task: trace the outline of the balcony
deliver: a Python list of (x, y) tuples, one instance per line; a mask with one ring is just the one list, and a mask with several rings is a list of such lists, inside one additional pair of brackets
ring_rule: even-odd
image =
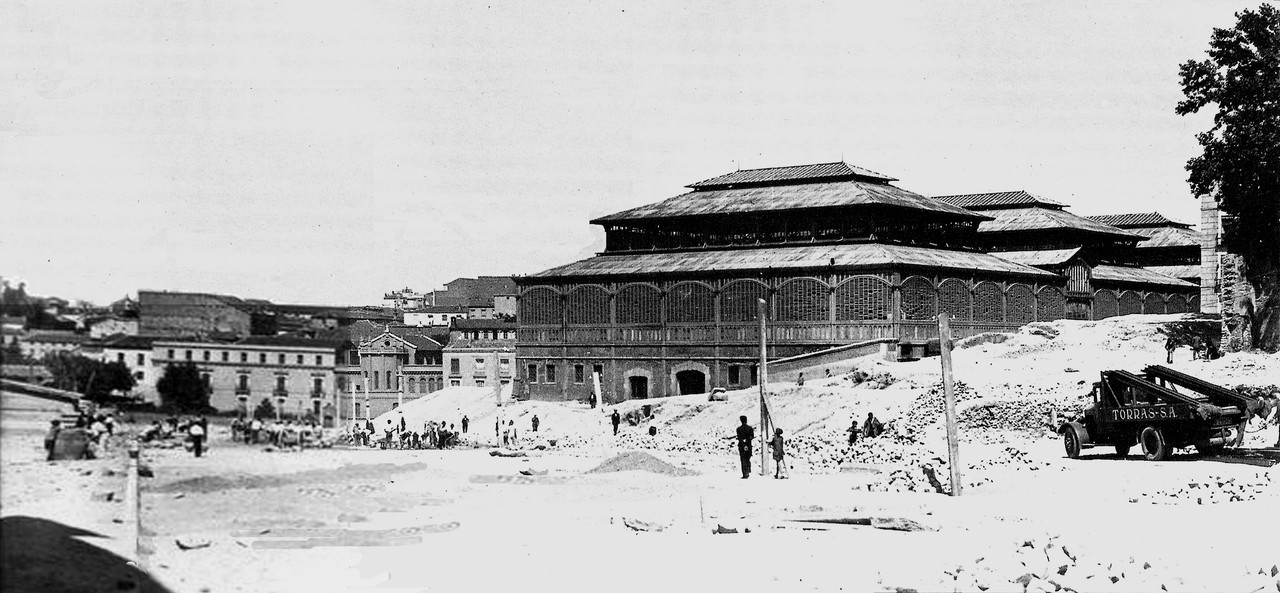
[(246, 387), (235, 387), (235, 396), (250, 396), (251, 392), (250, 388)]
[(279, 398), (287, 398), (289, 394), (288, 389), (275, 389), (272, 393), (274, 397)]

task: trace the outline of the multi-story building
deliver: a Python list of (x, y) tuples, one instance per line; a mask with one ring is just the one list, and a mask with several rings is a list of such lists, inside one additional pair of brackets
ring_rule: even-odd
[(440, 389), (445, 385), (442, 373), (442, 349), (448, 338), (443, 329), (387, 324), (380, 326), (361, 320), (348, 328), (349, 338), (342, 346), (336, 373), (343, 418), (355, 418), (373, 417), (390, 410), (401, 402), (417, 398)]
[(384, 294), (383, 300), (390, 302), (393, 309), (397, 311), (412, 311), (417, 310), (427, 304), (428, 295), (422, 293), (418, 293), (407, 287), (403, 289), (389, 292)]
[(516, 375), (514, 365), (517, 324), (513, 321), (494, 319), (455, 319), (450, 328), (448, 343), (443, 349), (444, 357), (445, 376), (449, 386), (489, 387), (509, 384)]
[[(157, 338), (153, 343), (151, 359), (158, 380), (167, 365), (188, 362), (196, 365), (210, 390), (210, 405), (220, 411), (238, 411), (249, 414), (263, 399), (268, 400), (285, 415), (302, 417), (310, 415), (331, 425), (337, 417), (334, 367), (341, 342), (284, 336), (250, 336), (228, 342)], [(149, 396), (158, 400), (158, 393)]]
[(436, 327), (447, 328), (454, 319), (467, 319), (469, 315), (468, 307), (461, 305), (426, 305), (415, 311), (404, 313), (404, 325), (420, 327)]
[(23, 354), (31, 359), (39, 360), (50, 354), (62, 352), (73, 353), (79, 353), (89, 336), (66, 330), (29, 330), (18, 343)]
[(245, 336), (251, 334), (251, 305), (235, 296), (201, 293), (139, 290), (139, 334), (164, 337), (205, 336), (219, 334)]
[(522, 389), (535, 399), (584, 399), (591, 391), (589, 372), (601, 372), (605, 401), (704, 392), (713, 387), (743, 387), (753, 383), (760, 342), (759, 302), (763, 302), (770, 360), (837, 348), (887, 349), (891, 356), (923, 354), (927, 342), (937, 337), (935, 314), (941, 310), (951, 313), (953, 337), (1012, 329), (1031, 321), (1066, 317), (1065, 280), (1059, 275), (974, 250), (979, 224), (993, 218), (896, 187), (893, 178), (843, 163), (739, 171), (689, 185), (691, 191), (655, 204), (642, 206), (592, 220), (606, 229), (606, 252), (591, 258), (515, 279), (519, 289), (518, 367), (524, 372)]
[(1189, 224), (1173, 221), (1156, 212), (1142, 213), (1090, 216), (1091, 220), (1144, 236), (1146, 240), (1137, 244), (1134, 250), (1134, 258), (1136, 264), (1159, 273), (1195, 284), (1200, 285), (1201, 246), (1199, 233)]
[(139, 332), (139, 321), (136, 317), (130, 318), (112, 316), (93, 320), (87, 323), (89, 330), (89, 336), (92, 338), (104, 338), (115, 335), (125, 335), (136, 336)]
[(1118, 315), (1197, 312), (1199, 305), (1196, 285), (1140, 266), (1138, 246), (1148, 241), (1148, 235), (1132, 230), (1122, 229), (1066, 212), (1065, 205), (1022, 191), (940, 196), (939, 200), (993, 217), (979, 225), (976, 245), (1003, 259), (1051, 271), (1065, 278), (1066, 316), (1071, 319), (1101, 319)]
[(142, 394), (154, 394), (156, 381), (160, 372), (151, 362), (154, 353), (153, 338), (142, 336), (120, 334), (104, 338), (98, 341), (100, 359), (104, 362), (118, 362), (124, 364), (130, 371), (136, 382), (133, 393)]

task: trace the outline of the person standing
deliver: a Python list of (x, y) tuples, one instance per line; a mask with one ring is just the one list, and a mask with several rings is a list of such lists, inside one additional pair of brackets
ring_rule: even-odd
[(613, 431), (614, 437), (618, 434), (621, 418), (616, 408), (611, 415), (611, 420)]
[(851, 446), (855, 444), (857, 440), (859, 433), (859, 428), (858, 423), (855, 418), (852, 422), (851, 427), (845, 431), (849, 433), (849, 445)]
[(798, 373), (797, 386), (799, 387), (803, 387), (804, 385), (804, 376), (803, 372)]
[(784, 451), (785, 443), (782, 429), (777, 428), (770, 442), (770, 446), (772, 450), (772, 457), (775, 463), (775, 479), (781, 479), (788, 476), (784, 476), (785, 470)]
[(1178, 344), (1173, 335), (1169, 335), (1166, 341), (1165, 346), (1167, 354), (1167, 364), (1172, 364), (1174, 351), (1176, 350)]
[(532, 432), (537, 432), (540, 422), (538, 416), (535, 414), (532, 418), (531, 424), (532, 426)]
[(862, 432), (865, 437), (872, 438), (880, 435), (883, 431), (883, 424), (869, 412), (866, 420), (864, 423)]
[(61, 421), (56, 419), (51, 421), (50, 427), (44, 438), (44, 445), (47, 451), (46, 461), (50, 461), (54, 460), (54, 455), (55, 447), (58, 435), (61, 431)]
[(462, 433), (465, 434), (468, 432), (469, 423), (469, 419), (465, 414), (461, 420), (461, 425)]
[(747, 479), (751, 471), (751, 458), (753, 450), (754, 433), (754, 429), (748, 424), (748, 417), (744, 415), (739, 417), (741, 423), (736, 432), (737, 445), (742, 469), (742, 479)]
[(203, 443), (205, 435), (205, 431), (200, 422), (191, 422), (188, 428), (188, 433), (192, 443), (193, 453), (196, 458), (201, 458), (203, 451)]

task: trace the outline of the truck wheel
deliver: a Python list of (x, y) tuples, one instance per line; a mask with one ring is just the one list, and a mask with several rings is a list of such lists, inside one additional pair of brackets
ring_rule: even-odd
[(1169, 448), (1166, 443), (1162, 433), (1159, 429), (1153, 426), (1148, 426), (1142, 430), (1141, 434), (1139, 439), (1145, 459), (1152, 461), (1161, 461), (1166, 459), (1169, 454)]
[(1079, 439), (1076, 433), (1072, 428), (1068, 427), (1063, 431), (1064, 447), (1067, 456), (1072, 459), (1076, 459), (1080, 457), (1081, 445)]
[(1119, 457), (1124, 458), (1128, 455), (1132, 445), (1130, 444), (1116, 444), (1115, 447), (1116, 452)]

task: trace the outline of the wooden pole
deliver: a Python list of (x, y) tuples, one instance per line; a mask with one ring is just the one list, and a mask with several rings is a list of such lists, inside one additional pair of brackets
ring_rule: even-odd
[(371, 420), (370, 403), (369, 381), (367, 375), (363, 379), (364, 384), (365, 406), (365, 417), (366, 421)]
[(758, 377), (759, 381), (761, 446), (760, 454), (761, 476), (768, 476), (767, 464), (768, 456), (765, 445), (768, 439), (767, 432), (768, 413), (766, 403), (767, 367), (767, 346), (766, 333), (767, 303), (764, 299), (758, 299), (758, 308), (760, 348), (760, 357)]
[(606, 409), (602, 400), (601, 387), (601, 378), (600, 374), (593, 371), (592, 375), (593, 379), (593, 396), (597, 404), (602, 411)]
[(958, 451), (958, 439), (954, 391), (953, 386), (951, 353), (952, 347), (948, 313), (944, 311), (938, 314), (938, 322), (944, 395), (945, 399), (945, 415), (950, 466), (951, 496), (958, 496), (962, 495), (962, 484)]

